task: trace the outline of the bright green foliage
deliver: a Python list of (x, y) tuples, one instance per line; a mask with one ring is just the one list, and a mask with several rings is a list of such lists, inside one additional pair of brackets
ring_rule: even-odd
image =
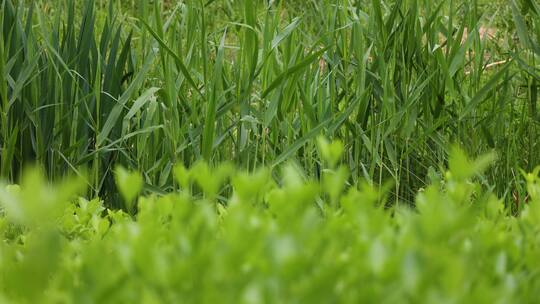
[[(451, 166), (444, 179), (433, 178), (433, 183), (416, 196), (417, 210), (401, 204), (386, 208), (384, 190), (364, 184), (346, 186), (346, 172), (341, 168), (329, 170), (322, 182), (311, 180), (293, 164), (285, 165), (278, 179), (274, 180), (265, 168), (253, 173), (238, 172), (229, 165), (213, 168), (201, 162), (190, 170), (178, 165), (175, 170), (182, 190), (161, 196), (139, 197), (136, 215), (106, 209), (100, 200), (72, 199), (80, 190), (81, 181), (51, 186), (43, 181), (37, 172), (29, 172), (20, 186), (1, 186), (0, 249), (0, 301), (13, 303), (304, 303), (535, 303), (540, 292), (539, 263), (540, 195), (538, 170), (526, 176), (530, 198), (518, 215), (512, 216), (501, 200), (476, 182), (486, 164), (485, 157), (472, 162), (457, 148), (451, 156)], [(229, 197), (217, 196), (218, 190), (231, 187)], [(131, 175), (119, 168), (119, 180)], [(204, 196), (195, 195), (194, 188), (203, 187)]]
[(116, 169), (115, 175), (117, 187), (125, 202), (127, 210), (131, 211), (133, 208), (134, 201), (137, 196), (141, 190), (143, 185), (143, 179), (141, 175), (137, 172), (131, 172), (120, 166), (119, 165)]
[(344, 147), (342, 142), (338, 141), (329, 142), (325, 137), (321, 136), (317, 139), (319, 148), (321, 154), (321, 158), (327, 160), (329, 167), (334, 168), (342, 156)]

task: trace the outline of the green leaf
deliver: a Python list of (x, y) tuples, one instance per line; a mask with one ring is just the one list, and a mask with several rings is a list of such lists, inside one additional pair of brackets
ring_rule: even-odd
[(272, 91), (280, 85), (286, 78), (295, 73), (305, 68), (311, 64), (323, 54), (330, 47), (326, 47), (322, 49), (305, 57), (302, 61), (291, 67), (277, 77), (266, 89), (261, 95), (261, 99), (265, 97)]
[(284, 28), (282, 32), (281, 32), (273, 39), (271, 44), (271, 48), (274, 49), (296, 29), (300, 23), (300, 17), (295, 17), (292, 22)]
[(126, 208), (130, 212), (134, 212), (133, 208), (135, 203), (135, 199), (138, 195), (142, 189), (144, 183), (141, 174), (135, 171), (129, 171), (121, 166), (117, 166), (115, 170), (115, 179), (117, 187), (124, 200)]
[(319, 133), (331, 120), (331, 118), (329, 118), (322, 122), (317, 126), (311, 130), (301, 138), (297, 140), (291, 145), (284, 150), (274, 161), (271, 166), (274, 167), (286, 160), (306, 143), (316, 137)]
[(475, 109), (477, 109), (479, 104), (483, 101), (488, 94), (494, 91), (497, 86), (498, 82), (507, 72), (512, 62), (510, 61), (503, 66), (496, 74), (492, 76), (489, 80), (476, 94), (467, 104), (464, 110), (460, 112), (459, 120), (463, 119), (471, 112)]
[(152, 66), (154, 55), (150, 55), (147, 59), (141, 70), (137, 74), (135, 79), (121, 96), (109, 114), (106, 121), (103, 126), (101, 130), (97, 136), (97, 146), (101, 146), (109, 137), (110, 132), (112, 131), (118, 120), (127, 102), (135, 92), (142, 85), (145, 80), (146, 75)]

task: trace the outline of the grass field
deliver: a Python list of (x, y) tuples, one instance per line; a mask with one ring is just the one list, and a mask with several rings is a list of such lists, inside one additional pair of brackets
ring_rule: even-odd
[(3, 181), (0, 199), (0, 302), (237, 302), (374, 302), (534, 302), (540, 292), (539, 268), (534, 262), (540, 254), (538, 173), (540, 141), (540, 4), (534, 0), (467, 1), (453, 0), (216, 0), (150, 1), (0, 0), (0, 175)]

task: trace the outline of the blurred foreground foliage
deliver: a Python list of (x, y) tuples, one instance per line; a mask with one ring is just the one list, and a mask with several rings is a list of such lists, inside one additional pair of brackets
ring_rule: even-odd
[(491, 154), (471, 162), (458, 148), (452, 153), (448, 171), (442, 175), (432, 172), (430, 185), (416, 195), (416, 208), (401, 204), (387, 205), (385, 199), (389, 187), (375, 188), (366, 182), (347, 186), (347, 169), (338, 165), (340, 144), (319, 140), (319, 148), (326, 159), (327, 167), (322, 170), (320, 180), (309, 180), (296, 165), (287, 164), (277, 178), (267, 168), (250, 173), (239, 171), (227, 163), (213, 169), (202, 162), (189, 169), (178, 165), (174, 171), (179, 187), (174, 193), (137, 197), (141, 186), (137, 174), (118, 167), (116, 172), (118, 186), (126, 202), (124, 211), (107, 209), (99, 199), (88, 200), (76, 197), (85, 190), (75, 178), (56, 186), (47, 183), (39, 172), (28, 172), (20, 185), (1, 186), (0, 249), (0, 301), (6, 303), (171, 303), (187, 302), (208, 303), (328, 303), (339, 302), (396, 303), (533, 303), (540, 292), (540, 238), (540, 181), (538, 171), (524, 175), (528, 185), (528, 197), (517, 202), (517, 213), (478, 182), (481, 173), (493, 158)]

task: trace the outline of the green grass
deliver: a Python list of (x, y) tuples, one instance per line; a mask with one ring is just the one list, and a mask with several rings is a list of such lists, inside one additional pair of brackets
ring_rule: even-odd
[[(538, 6), (532, 2), (513, 3), (504, 8), (469, 1), (308, 1), (300, 11), (295, 1), (267, 4), (257, 1), (166, 2), (129, 1), (107, 7), (105, 3), (63, 1), (28, 3), (3, 0), (2, 5), (3, 24), (2, 39), (2, 176), (15, 181), (25, 164), (38, 161), (50, 177), (87, 170), (90, 174), (87, 181), (95, 195), (109, 196), (115, 193), (112, 171), (116, 163), (143, 171), (147, 192), (171, 191), (174, 187), (170, 168), (176, 163), (192, 164), (201, 158), (216, 164), (227, 159), (249, 170), (266, 165), (274, 167), (288, 159), (296, 159), (309, 175), (316, 176), (320, 166), (313, 139), (320, 134), (346, 142), (344, 163), (351, 169), (352, 182), (362, 176), (379, 184), (389, 179), (395, 181), (394, 199), (411, 203), (417, 190), (424, 187), (428, 170), (444, 168), (451, 143), (459, 143), (474, 155), (495, 149), (502, 158), (487, 176), (500, 195), (523, 190), (516, 177), (519, 167), (530, 171), (538, 161), (538, 92)], [(481, 28), (495, 28), (495, 37), (481, 40), (477, 32)], [(503, 60), (509, 63), (486, 68), (488, 64)]]

